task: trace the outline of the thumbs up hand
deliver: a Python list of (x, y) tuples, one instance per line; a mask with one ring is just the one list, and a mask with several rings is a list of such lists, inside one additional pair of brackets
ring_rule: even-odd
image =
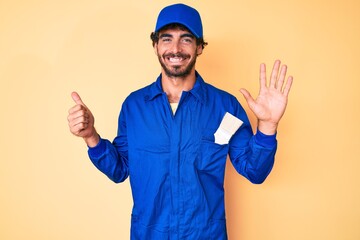
[(99, 140), (99, 136), (94, 127), (94, 118), (90, 110), (86, 106), (81, 99), (77, 92), (72, 92), (71, 96), (74, 101), (76, 105), (72, 107), (69, 111), (68, 119), (68, 123), (70, 130), (70, 132), (76, 136), (81, 137), (85, 140), (86, 144), (90, 147), (94, 147), (98, 144)]

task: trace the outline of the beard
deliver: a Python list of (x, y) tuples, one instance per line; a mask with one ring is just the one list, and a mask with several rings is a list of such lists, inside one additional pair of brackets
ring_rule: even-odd
[(196, 62), (196, 58), (197, 58), (196, 54), (193, 56), (195, 56), (188, 64), (188, 65), (183, 67), (179, 66), (172, 66), (170, 67), (166, 66), (166, 65), (163, 60), (164, 59), (171, 57), (179, 57), (184, 59), (189, 58), (190, 58), (190, 55), (183, 54), (179, 53), (175, 54), (165, 54), (161, 56), (159, 54), (158, 57), (159, 61), (162, 68), (163, 68), (166, 75), (171, 78), (181, 77), (185, 77), (189, 75), (194, 67)]

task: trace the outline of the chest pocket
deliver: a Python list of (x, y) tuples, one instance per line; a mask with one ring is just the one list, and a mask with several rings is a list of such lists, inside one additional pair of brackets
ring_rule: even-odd
[(216, 174), (224, 171), (229, 145), (224, 143), (223, 145), (215, 143), (215, 139), (214, 134), (216, 129), (204, 130), (201, 139), (200, 144), (197, 155), (198, 156), (197, 161), (197, 166), (199, 171), (204, 171)]

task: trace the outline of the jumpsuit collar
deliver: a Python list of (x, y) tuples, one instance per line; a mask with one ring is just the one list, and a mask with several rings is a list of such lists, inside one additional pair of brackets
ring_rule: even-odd
[[(205, 104), (207, 96), (207, 92), (205, 86), (205, 82), (197, 71), (195, 72), (196, 78), (196, 80), (193, 88), (189, 91), (188, 92), (192, 94), (200, 103)], [(154, 83), (150, 85), (149, 92), (145, 97), (145, 101), (149, 101), (153, 100), (160, 95), (164, 94), (161, 83), (162, 75), (160, 74)]]

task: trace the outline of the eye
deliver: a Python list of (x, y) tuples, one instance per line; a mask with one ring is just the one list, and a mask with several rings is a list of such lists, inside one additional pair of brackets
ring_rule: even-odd
[(170, 42), (171, 40), (171, 38), (165, 37), (161, 39), (163, 43), (164, 42)]
[(188, 43), (192, 43), (193, 39), (192, 41), (192, 38), (189, 38), (187, 37), (183, 39), (183, 42)]

